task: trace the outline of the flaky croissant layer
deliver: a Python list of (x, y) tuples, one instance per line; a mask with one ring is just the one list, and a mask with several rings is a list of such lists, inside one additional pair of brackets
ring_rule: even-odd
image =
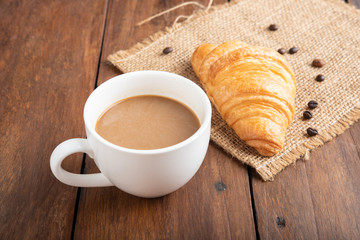
[(192, 66), (196, 74), (199, 78), (210, 99), (229, 126), (234, 129), (237, 135), (249, 145), (253, 147), (263, 156), (271, 156), (280, 151), (283, 147), (285, 139), (285, 132), (294, 117), (296, 88), (294, 75), (287, 61), (277, 52), (271, 49), (257, 46), (251, 46), (245, 43), (238, 41), (228, 41), (217, 46), (210, 44), (203, 44), (198, 47), (193, 54), (191, 60)]

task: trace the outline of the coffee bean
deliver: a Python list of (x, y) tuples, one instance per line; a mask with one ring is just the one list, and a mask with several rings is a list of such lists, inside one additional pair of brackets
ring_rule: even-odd
[(278, 52), (283, 55), (286, 53), (286, 49), (285, 48), (281, 48), (277, 50), (279, 51)]
[(171, 47), (167, 47), (163, 50), (163, 54), (168, 54), (172, 52), (173, 50), (173, 48)]
[(321, 59), (314, 59), (312, 63), (312, 66), (315, 67), (321, 68), (322, 67), (325, 65), (325, 61)]
[(308, 111), (304, 111), (303, 116), (304, 119), (311, 119), (312, 117), (312, 113)]
[(312, 137), (312, 136), (316, 136), (318, 133), (316, 129), (312, 128), (308, 128), (307, 130), (307, 134)]
[(308, 102), (308, 107), (311, 109), (315, 109), (318, 105), (318, 103), (316, 101), (312, 100)]
[(297, 47), (293, 47), (289, 49), (289, 53), (292, 54), (296, 54), (294, 53), (298, 52), (299, 49)]
[(325, 76), (322, 74), (318, 74), (320, 75), (317, 75), (315, 80), (319, 82), (321, 82), (325, 80)]
[(270, 26), (268, 27), (270, 31), (274, 31), (278, 30), (278, 26), (275, 24), (270, 24), (272, 25), (268, 25)]

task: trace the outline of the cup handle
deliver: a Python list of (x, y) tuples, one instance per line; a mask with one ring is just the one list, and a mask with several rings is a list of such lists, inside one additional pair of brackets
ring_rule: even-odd
[(114, 185), (105, 177), (103, 173), (89, 174), (75, 174), (64, 170), (61, 166), (62, 161), (68, 156), (74, 153), (81, 152), (87, 153), (89, 156), (93, 156), (93, 151), (87, 139), (77, 138), (67, 140), (58, 145), (54, 150), (50, 158), (50, 166), (53, 173), (58, 180), (66, 184), (77, 187), (91, 187), (110, 186)]

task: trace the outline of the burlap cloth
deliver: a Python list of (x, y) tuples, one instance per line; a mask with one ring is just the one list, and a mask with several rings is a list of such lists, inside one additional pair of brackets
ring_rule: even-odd
[[(121, 51), (109, 56), (108, 60), (122, 71), (127, 72), (142, 70), (161, 70), (179, 74), (200, 84), (191, 66), (190, 58), (197, 45), (204, 43), (218, 44), (230, 40), (237, 39), (253, 45), (259, 45), (275, 49), (282, 47), (286, 49), (296, 46), (300, 49), (295, 55), (285, 54), (295, 73), (297, 88), (295, 118), (287, 130), (285, 146), (281, 152), (272, 157), (262, 157), (253, 149), (240, 140), (221, 118), (217, 111), (213, 107), (212, 129), (211, 138), (227, 152), (242, 162), (251, 166), (257, 171), (264, 180), (273, 180), (275, 175), (311, 150), (323, 144), (342, 132), (360, 117), (360, 12), (339, 0), (244, 0), (213, 7), (207, 12), (198, 12), (190, 19), (180, 24), (176, 24), (125, 51)], [(307, 103), (311, 100), (316, 100), (320, 105), (312, 111), (314, 118), (304, 121), (301, 114), (307, 109)], [(312, 68), (311, 63), (314, 58), (319, 58), (326, 61), (326, 65), (321, 68)], [(317, 136), (309, 138), (306, 134), (306, 130), (309, 126), (315, 128), (320, 132)], [(268, 25), (275, 22), (280, 28), (276, 31), (268, 31)], [(166, 55), (162, 54), (162, 50), (169, 46), (173, 47), (174, 51)], [(315, 81), (315, 77), (320, 73), (325, 75), (326, 79), (322, 82)]]

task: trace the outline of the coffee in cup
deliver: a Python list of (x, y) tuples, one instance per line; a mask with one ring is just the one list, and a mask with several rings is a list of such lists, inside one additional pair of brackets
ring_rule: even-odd
[[(159, 197), (170, 193), (178, 189), (188, 182), (195, 174), (203, 161), (209, 144), (211, 123), (211, 104), (205, 92), (193, 82), (181, 76), (172, 73), (157, 71), (138, 71), (117, 76), (105, 82), (95, 89), (86, 101), (83, 114), (87, 139), (77, 138), (67, 140), (56, 147), (50, 158), (50, 168), (57, 179), (64, 183), (72, 186), (83, 187), (115, 186), (128, 193), (142, 197)], [(111, 109), (117, 105), (121, 106), (131, 100), (140, 100), (150, 103), (144, 96), (151, 96), (161, 102), (168, 101), (185, 111), (191, 111), (196, 117), (190, 123), (194, 128), (180, 139), (170, 143), (166, 141), (168, 145), (146, 146), (150, 149), (143, 149), (145, 146), (123, 146), (97, 132), (100, 127), (99, 123), (106, 114), (107, 110)], [(61, 163), (66, 157), (77, 152), (84, 152), (93, 159), (101, 173), (93, 174), (77, 174), (68, 172), (62, 168)], [(148, 122), (144, 119), (143, 123), (138, 126), (136, 134), (128, 139), (137, 141), (143, 137), (141, 128), (146, 127)], [(157, 139), (162, 139), (166, 135), (162, 133)], [(123, 113), (133, 113), (132, 109)], [(149, 118), (152, 114), (147, 114), (144, 118)], [(146, 135), (158, 134), (156, 131)], [(145, 111), (143, 107), (138, 114)], [(184, 126), (176, 127), (171, 128), (184, 128)], [(114, 130), (110, 126), (110, 131)], [(119, 134), (114, 131), (114, 135)]]

